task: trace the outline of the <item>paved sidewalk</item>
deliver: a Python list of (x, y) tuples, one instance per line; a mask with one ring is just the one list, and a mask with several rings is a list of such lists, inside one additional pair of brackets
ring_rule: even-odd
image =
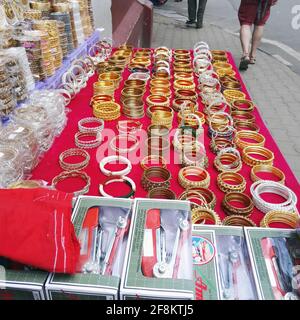
[[(300, 77), (279, 61), (268, 55), (262, 52), (258, 52), (257, 57), (257, 62), (255, 66), (249, 66), (248, 70), (241, 75), (253, 100), (259, 107), (261, 114), (277, 143), (300, 182), (300, 88)], [(225, 31), (219, 27), (211, 24), (206, 19), (206, 23), (203, 29), (186, 28), (183, 21), (177, 21), (173, 19), (159, 14), (159, 10), (154, 10), (154, 25), (152, 47), (165, 46), (172, 48), (177, 48), (190, 49), (197, 41), (205, 41), (209, 44), (211, 49), (219, 49), (231, 51), (238, 65), (240, 56), (240, 43), (238, 37)]]

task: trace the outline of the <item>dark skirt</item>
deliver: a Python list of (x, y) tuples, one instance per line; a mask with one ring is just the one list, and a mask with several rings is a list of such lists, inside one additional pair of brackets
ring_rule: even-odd
[(240, 25), (253, 25), (262, 26), (266, 23), (270, 16), (270, 11), (271, 5), (269, 0), (264, 0), (263, 3), (263, 7), (267, 1), (268, 2), (267, 7), (267, 9), (264, 15), (260, 18), (258, 16), (258, 5), (259, 1), (257, 0), (241, 0), (241, 3), (239, 8), (238, 15), (240, 23)]

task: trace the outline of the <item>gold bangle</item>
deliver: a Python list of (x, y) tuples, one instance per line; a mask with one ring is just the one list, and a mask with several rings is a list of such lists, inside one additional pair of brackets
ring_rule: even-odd
[(147, 127), (148, 136), (150, 137), (155, 136), (164, 137), (169, 135), (169, 128), (167, 126), (163, 125), (151, 125)]
[(132, 63), (136, 64), (140, 64), (146, 67), (149, 67), (151, 64), (151, 59), (146, 57), (136, 57), (132, 59), (131, 62)]
[(150, 88), (150, 94), (153, 95), (158, 95), (165, 96), (169, 98), (171, 97), (171, 93), (172, 94), (170, 89), (165, 87), (154, 87)]
[(93, 107), (93, 113), (95, 117), (100, 118), (104, 120), (110, 121), (115, 120), (119, 118), (121, 114), (120, 112), (121, 108), (120, 105), (114, 102), (105, 102), (107, 103), (102, 103)]
[[(273, 152), (266, 148), (262, 147), (256, 147), (258, 146), (252, 147), (251, 146), (243, 149), (242, 154), (242, 158), (244, 162), (248, 165), (253, 167), (257, 165), (273, 165), (274, 157), (274, 156)], [(265, 159), (259, 159), (252, 156), (250, 155), (257, 155), (262, 157)]]
[(232, 65), (230, 63), (222, 62), (217, 62), (213, 63), (214, 70), (215, 69), (232, 69)]
[(168, 80), (164, 79), (153, 79), (150, 81), (150, 85), (151, 89), (153, 87), (161, 87), (170, 89), (170, 82)]
[(278, 179), (271, 179), (268, 175), (268, 180), (272, 180), (278, 182), (282, 184), (285, 184), (285, 174), (279, 169), (273, 166), (269, 165), (257, 165), (253, 167), (251, 171), (251, 179), (254, 183), (255, 182), (262, 180), (267, 180), (261, 178), (256, 174), (261, 173), (268, 173), (273, 175), (274, 178), (274, 176)]
[(252, 112), (254, 109), (254, 105), (252, 101), (251, 100), (243, 99), (236, 99), (238, 100), (233, 100), (231, 106), (232, 104), (232, 110), (235, 111), (235, 110), (239, 111)]
[(211, 222), (215, 225), (222, 225), (221, 220), (218, 214), (214, 211), (208, 208), (204, 207), (197, 207), (192, 210), (192, 223), (195, 224), (200, 223), (204, 221), (206, 222), (207, 220)]
[(129, 79), (124, 82), (124, 88), (129, 87), (145, 89), (146, 85), (146, 81), (145, 80), (137, 79)]
[(144, 106), (143, 102), (139, 99), (134, 97), (125, 97), (122, 103), (123, 104), (122, 113), (127, 117), (133, 119), (139, 119), (144, 117)]
[(227, 172), (223, 172), (218, 175), (217, 179), (217, 183), (220, 190), (225, 193), (238, 192), (244, 192), (246, 189), (246, 182), (245, 178), (241, 175), (237, 173)]
[(287, 225), (295, 230), (299, 221), (299, 216), (296, 212), (292, 212), (280, 211), (274, 210), (276, 211), (271, 211), (267, 213), (261, 221), (260, 223), (260, 227), (269, 228), (270, 228), (270, 224), (275, 223), (281, 223)]
[(181, 200), (189, 200), (191, 203), (192, 208), (201, 207), (206, 207), (211, 209), (214, 210), (216, 205), (216, 196), (210, 189), (204, 188), (191, 188), (186, 190), (180, 195), (178, 199)]
[[(147, 170), (148, 169), (152, 166), (157, 166), (155, 167), (161, 166), (162, 168), (166, 168), (166, 161), (162, 156), (154, 155), (148, 155), (150, 156), (146, 156), (140, 163), (143, 170)], [(150, 166), (145, 163), (148, 163), (153, 160), (156, 161)]]
[(185, 80), (175, 80), (174, 83), (174, 90), (182, 90), (180, 89), (187, 90), (195, 90), (195, 86), (196, 87), (193, 81)]
[(175, 90), (175, 97), (181, 99), (188, 99), (196, 102), (198, 98), (198, 96), (196, 92), (192, 90), (179, 89), (181, 90)]
[(120, 79), (121, 81), (121, 77), (118, 73), (114, 72), (105, 72), (101, 74), (100, 73), (98, 80), (104, 80), (113, 81), (115, 89), (116, 88), (119, 86)]
[(173, 116), (173, 111), (171, 107), (167, 106), (152, 105), (147, 108), (146, 113), (149, 118), (152, 118), (153, 113), (157, 111), (161, 111), (168, 112), (172, 113)]
[(135, 87), (125, 87), (121, 92), (121, 96), (120, 100), (123, 104), (123, 101), (127, 98), (135, 98), (141, 100), (144, 94), (144, 89)]
[(255, 121), (255, 116), (251, 113), (244, 111), (233, 111), (232, 110), (231, 115), (234, 121), (234, 124), (237, 121), (245, 123), (254, 123)]
[(150, 198), (161, 199), (165, 199), (176, 200), (176, 194), (170, 189), (162, 187), (157, 187), (152, 189), (151, 189), (148, 193), (147, 197)]
[(240, 159), (234, 154), (230, 153), (225, 153), (221, 154), (217, 154), (217, 155), (214, 161), (214, 165), (218, 172), (231, 172), (235, 173), (240, 171), (242, 168), (242, 163)]
[(227, 216), (222, 222), (222, 225), (229, 226), (235, 226), (252, 227), (256, 227), (256, 224), (250, 219), (246, 217), (237, 215)]
[[(178, 181), (181, 186), (186, 189), (193, 188), (203, 187), (204, 188), (208, 188), (210, 184), (210, 176), (208, 172), (206, 170), (199, 167), (189, 166), (182, 168), (179, 172), (178, 177)], [(195, 176), (199, 178), (201, 180), (189, 180), (187, 177), (189, 176)]]
[(210, 148), (213, 153), (217, 155), (222, 149), (227, 148), (229, 147), (234, 148), (236, 147), (232, 140), (227, 139), (227, 138), (218, 137), (216, 138), (212, 138), (210, 144)]
[(242, 121), (234, 121), (234, 128), (238, 131), (248, 131), (259, 132), (260, 130), (259, 126), (257, 124), (253, 123), (246, 123)]
[[(265, 144), (265, 137), (262, 135), (256, 132), (243, 130), (238, 132), (237, 131), (234, 141), (238, 148), (242, 149), (242, 151), (245, 147), (252, 146), (259, 146), (263, 147)], [(245, 141), (245, 139), (248, 139), (248, 141)], [(249, 141), (250, 139), (251, 141), (251, 142)]]
[(185, 80), (194, 81), (194, 78), (193, 73), (183, 72), (177, 72), (175, 73), (174, 74), (174, 79), (177, 80)]
[(146, 102), (149, 107), (152, 106), (169, 106), (170, 102), (169, 98), (165, 96), (157, 95), (150, 95), (146, 98)]
[(198, 109), (198, 106), (196, 102), (188, 99), (184, 99), (178, 98), (173, 100), (173, 104), (172, 106), (174, 111), (179, 112), (181, 109), (183, 105), (184, 105), (186, 109), (193, 113)]
[(226, 100), (230, 103), (234, 101), (235, 100), (240, 99), (244, 99), (246, 98), (246, 94), (238, 90), (235, 90), (227, 89), (223, 91), (223, 94)]
[(236, 90), (240, 90), (241, 88), (241, 84), (239, 82), (235, 81), (225, 81), (223, 82), (222, 83), (222, 89), (225, 90), (232, 89)]
[[(248, 216), (252, 213), (254, 208), (254, 204), (251, 198), (247, 195), (243, 193), (237, 192), (231, 192), (226, 194), (222, 202), (222, 207), (224, 211), (227, 215), (237, 215)], [(232, 202), (237, 202), (243, 205), (243, 207), (238, 207), (232, 204)]]
[[(142, 176), (141, 184), (143, 188), (147, 191), (149, 191), (153, 189), (158, 187), (169, 188), (170, 186), (171, 175), (169, 171), (167, 169), (160, 167), (152, 167), (145, 170)], [(159, 181), (151, 180), (154, 178), (159, 178), (163, 181), (157, 182)]]

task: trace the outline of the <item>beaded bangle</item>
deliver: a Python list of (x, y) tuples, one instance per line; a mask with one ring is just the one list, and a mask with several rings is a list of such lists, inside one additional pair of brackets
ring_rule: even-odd
[(181, 200), (188, 200), (191, 202), (192, 208), (201, 207), (206, 207), (212, 209), (213, 211), (216, 205), (216, 196), (210, 189), (204, 188), (190, 188), (182, 193), (179, 197), (178, 199)]
[(62, 172), (58, 175), (52, 180), (52, 184), (56, 190), (58, 183), (69, 178), (79, 178), (85, 181), (86, 183), (86, 185), (80, 190), (74, 192), (74, 196), (76, 197), (80, 195), (86, 194), (89, 191), (91, 179), (90, 178), (85, 172), (77, 171), (66, 171)]
[(163, 199), (167, 199), (174, 200), (176, 199), (176, 195), (171, 189), (158, 187), (159, 188), (155, 188), (149, 191), (147, 196), (148, 198)]
[[(253, 202), (250, 197), (245, 194), (238, 192), (230, 192), (232, 193), (227, 193), (224, 198), (222, 203), (222, 207), (226, 214), (229, 215), (236, 215), (249, 216), (253, 212), (254, 206)], [(236, 202), (240, 203), (244, 206), (242, 207), (236, 207), (236, 206), (232, 204), (232, 202)]]
[[(167, 169), (160, 167), (150, 167), (144, 171), (141, 182), (143, 188), (147, 191), (149, 191), (155, 188), (160, 187), (169, 188), (170, 186), (171, 175), (169, 171)], [(162, 179), (163, 180), (159, 182), (151, 179), (158, 178)]]
[[(128, 153), (133, 151), (136, 150), (139, 144), (139, 141), (135, 136), (127, 134), (121, 134), (114, 137), (113, 138), (110, 142), (110, 146), (112, 149), (113, 150), (118, 152), (119, 153)], [(121, 148), (116, 145), (116, 141), (118, 140), (121, 140), (126, 141), (126, 147), (122, 148)], [(133, 145), (131, 147), (127, 147), (127, 142), (129, 141), (133, 142)]]
[(196, 224), (203, 221), (207, 221), (207, 220), (211, 222), (215, 225), (222, 225), (221, 220), (218, 214), (214, 211), (208, 208), (202, 207), (197, 207), (192, 210), (192, 223), (195, 224)]
[[(210, 184), (210, 176), (208, 172), (204, 169), (197, 167), (191, 166), (190, 166), (182, 168), (179, 172), (178, 177), (178, 181), (181, 186), (186, 189), (192, 188), (196, 188), (201, 187), (208, 188)], [(201, 179), (199, 180), (191, 180), (187, 178), (189, 176), (195, 176), (199, 178)]]
[(218, 186), (220, 190), (226, 193), (235, 192), (244, 192), (246, 188), (246, 182), (245, 178), (241, 175), (237, 173), (227, 172), (223, 172), (218, 175), (217, 182)]
[(237, 226), (252, 227), (256, 227), (256, 225), (252, 220), (248, 218), (243, 216), (233, 215), (225, 218), (222, 222), (223, 225), (228, 226)]
[[(103, 131), (104, 127), (104, 123), (103, 119), (96, 118), (92, 117), (88, 117), (88, 118), (81, 119), (78, 123), (78, 128), (80, 132), (85, 133), (97, 133)], [(91, 123), (97, 123), (98, 125), (93, 127), (89, 127), (85, 125), (87, 124), (93, 124)]]
[(260, 222), (260, 227), (269, 228), (270, 228), (270, 224), (275, 223), (282, 223), (289, 226), (295, 230), (299, 221), (299, 216), (297, 213), (293, 212), (280, 211), (276, 210), (277, 211), (269, 211)]
[[(257, 146), (251, 147), (253, 146), (248, 146), (243, 149), (242, 154), (242, 158), (245, 163), (250, 166), (263, 165), (273, 165), (274, 157), (274, 156), (273, 152), (268, 149), (263, 147)], [(252, 155), (256, 155), (261, 157), (261, 159), (259, 159), (255, 157)]]
[[(90, 159), (90, 156), (85, 150), (73, 148), (65, 151), (60, 154), (59, 158), (59, 162), (62, 169), (66, 171), (70, 171), (81, 170), (87, 167), (89, 163)], [(84, 160), (80, 162), (74, 163), (69, 163), (64, 160), (69, 157), (73, 157), (74, 156), (79, 156), (84, 158)]]
[[(102, 141), (102, 136), (100, 132), (90, 132), (86, 133), (82, 132), (77, 132), (75, 135), (75, 143), (78, 148), (86, 149), (89, 148), (95, 148), (101, 145)], [(92, 140), (82, 140), (83, 137), (90, 137), (94, 139)]]
[(152, 166), (160, 166), (163, 168), (166, 168), (166, 161), (163, 157), (156, 155), (148, 155), (150, 156), (146, 156), (141, 162), (141, 166), (143, 170), (146, 170), (151, 167), (150, 165), (149, 167), (149, 162), (152, 161), (154, 162)]

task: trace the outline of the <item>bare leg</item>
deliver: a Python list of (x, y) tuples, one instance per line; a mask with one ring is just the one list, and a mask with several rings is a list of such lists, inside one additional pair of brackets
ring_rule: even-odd
[(252, 37), (252, 45), (250, 55), (250, 59), (255, 59), (256, 55), (257, 48), (259, 47), (262, 38), (264, 27), (265, 26), (255, 26)]
[(242, 25), (240, 31), (240, 39), (242, 47), (243, 53), (243, 57), (248, 57), (249, 55), (251, 39), (252, 36), (251, 27), (250, 25)]

